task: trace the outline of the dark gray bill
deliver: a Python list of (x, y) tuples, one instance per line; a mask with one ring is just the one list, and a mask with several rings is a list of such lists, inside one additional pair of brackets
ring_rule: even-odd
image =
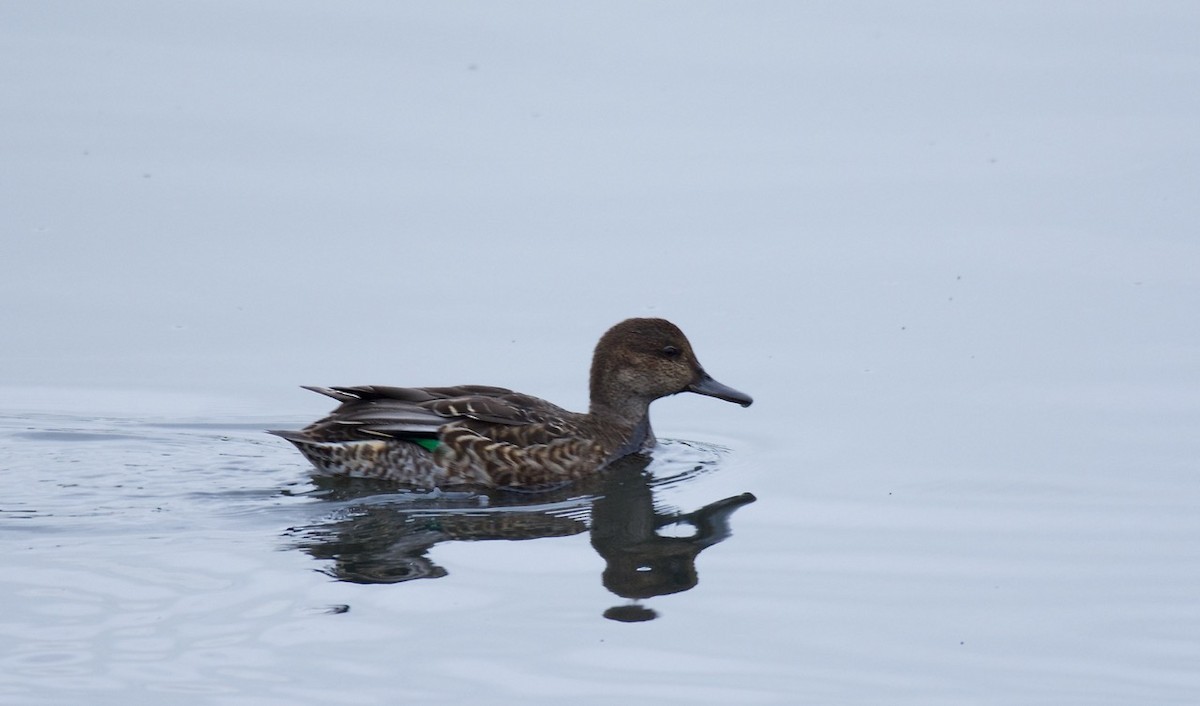
[(739, 404), (744, 407), (750, 406), (753, 400), (749, 395), (727, 386), (715, 380), (705, 372), (701, 370), (696, 381), (689, 385), (687, 391), (712, 397)]

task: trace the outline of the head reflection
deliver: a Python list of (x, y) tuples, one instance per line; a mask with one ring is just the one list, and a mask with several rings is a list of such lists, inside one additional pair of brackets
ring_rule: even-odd
[[(606, 563), (602, 583), (611, 592), (624, 598), (639, 600), (690, 590), (699, 583), (695, 561), (700, 552), (730, 536), (729, 516), (738, 508), (755, 500), (753, 495), (746, 493), (709, 504), (691, 513), (682, 514), (656, 509), (649, 476), (644, 472), (647, 460), (639, 458), (635, 462), (614, 466), (606, 477), (605, 492), (596, 499), (592, 507), (590, 532), (591, 544)], [(635, 604), (611, 608), (605, 612), (605, 617), (624, 622), (637, 622), (654, 619), (656, 612)], [(689, 536), (663, 535), (661, 531), (671, 525), (692, 528)]]

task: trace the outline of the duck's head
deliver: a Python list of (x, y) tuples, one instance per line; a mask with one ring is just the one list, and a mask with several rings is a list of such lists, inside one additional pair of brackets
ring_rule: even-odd
[(601, 408), (621, 413), (631, 413), (658, 398), (683, 392), (692, 392), (747, 406), (753, 401), (750, 396), (716, 381), (700, 365), (688, 340), (678, 327), (666, 320), (654, 318), (637, 318), (626, 320), (614, 326), (603, 335), (596, 347), (591, 370), (591, 402), (593, 411)]

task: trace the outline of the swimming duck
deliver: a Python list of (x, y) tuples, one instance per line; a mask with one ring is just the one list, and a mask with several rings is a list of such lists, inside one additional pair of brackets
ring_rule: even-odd
[(647, 414), (650, 403), (659, 398), (689, 391), (749, 407), (752, 397), (715, 381), (700, 365), (687, 338), (677, 326), (663, 319), (635, 318), (616, 324), (601, 337), (595, 349), (590, 374), (590, 405), (588, 413), (571, 412), (541, 399), (498, 387), (476, 385), (412, 388), (380, 386), (306, 387), (341, 403), (331, 414), (298, 431), (269, 431), (293, 443), (322, 474), (387, 480), (418, 488), (472, 487), (534, 489), (556, 486), (594, 473), (621, 457), (650, 450), (656, 443)]

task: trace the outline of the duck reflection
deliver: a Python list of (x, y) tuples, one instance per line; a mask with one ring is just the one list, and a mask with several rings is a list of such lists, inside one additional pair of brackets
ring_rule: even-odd
[(701, 551), (731, 536), (730, 517), (735, 510), (756, 500), (750, 492), (720, 500), (686, 514), (655, 505), (655, 484), (647, 470), (650, 457), (629, 455), (583, 485), (534, 494), (507, 492), (416, 495), (395, 492), (395, 487), (350, 479), (323, 480), (319, 494), (342, 505), (327, 523), (288, 530), (300, 548), (317, 559), (333, 561), (324, 572), (340, 580), (362, 584), (395, 583), (424, 578), (440, 578), (448, 573), (428, 556), (430, 548), (444, 541), (515, 540), (568, 536), (589, 532), (592, 546), (606, 562), (602, 582), (609, 591), (632, 602), (605, 610), (605, 618), (627, 622), (650, 620), (657, 614), (637, 601), (692, 589), (699, 582), (694, 562)]

